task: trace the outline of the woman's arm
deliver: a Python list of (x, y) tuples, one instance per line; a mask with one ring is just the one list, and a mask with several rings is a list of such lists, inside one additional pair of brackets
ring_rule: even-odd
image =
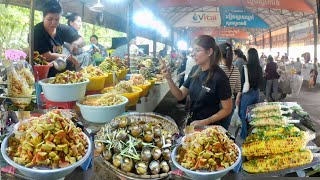
[(168, 84), (171, 92), (178, 101), (180, 101), (184, 99), (188, 94), (188, 89), (183, 86), (180, 88), (178, 88), (172, 79), (172, 78), (168, 79), (167, 80)]
[(42, 56), (46, 58), (46, 61), (50, 62), (60, 57), (63, 58), (67, 56), (63, 54), (53, 53), (52, 54), (49, 50), (49, 52), (43, 53)]
[(170, 74), (169, 70), (164, 63), (165, 62), (161, 62), (161, 72), (166, 80), (167, 80), (169, 87), (171, 92), (177, 100), (181, 101), (182, 100), (186, 97), (188, 93), (188, 89), (183, 86), (179, 89), (176, 85), (172, 78), (171, 73)]
[(83, 38), (84, 37), (79, 37), (75, 42), (74, 40), (71, 44), (71, 48), (70, 51), (73, 52), (77, 52), (79, 48), (81, 48), (85, 46), (85, 42)]
[(191, 125), (196, 126), (202, 126), (212, 124), (221, 120), (231, 114), (232, 110), (232, 100), (230, 97), (228, 100), (224, 100), (220, 101), (222, 106), (222, 109), (218, 112), (210, 117), (206, 119), (194, 121), (191, 124)]

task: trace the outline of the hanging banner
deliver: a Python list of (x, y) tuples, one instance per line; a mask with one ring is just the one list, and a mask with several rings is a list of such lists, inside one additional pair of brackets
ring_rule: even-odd
[(281, 9), (285, 10), (294, 11), (305, 12), (314, 13), (314, 9), (308, 4), (303, 0), (162, 0), (156, 2), (158, 7), (196, 7), (213, 6), (217, 7), (228, 6), (247, 7), (262, 8), (266, 8)]
[(188, 14), (180, 19), (174, 26), (175, 27), (219, 27), (221, 24), (221, 20), (220, 13), (218, 12), (192, 12)]
[(249, 38), (249, 34), (245, 31), (241, 29), (231, 28), (201, 28), (201, 29), (194, 31), (190, 34), (191, 38), (192, 39), (197, 36), (202, 35), (209, 35), (215, 38), (224, 38), (231, 39), (229, 38), (236, 39), (247, 39)]
[(287, 28), (283, 28), (272, 32), (271, 34), (272, 38), (272, 48), (277, 48), (286, 47), (287, 45)]
[(314, 31), (312, 19), (303, 23), (292, 26), (289, 27), (289, 41), (292, 46), (295, 46), (303, 44), (304, 45), (313, 45), (314, 35)]
[(242, 8), (236, 7), (221, 7), (220, 10), (221, 18), (222, 20), (221, 25), (225, 27), (230, 27), (249, 28), (261, 28), (268, 29), (269, 27), (269, 25), (261, 18), (253, 13), (250, 12)]

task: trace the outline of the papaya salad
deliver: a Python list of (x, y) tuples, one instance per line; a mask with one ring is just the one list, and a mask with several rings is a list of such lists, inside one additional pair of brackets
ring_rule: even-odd
[(52, 84), (70, 84), (84, 82), (86, 80), (82, 74), (83, 73), (72, 71), (66, 70), (68, 71), (66, 71), (62, 73), (57, 74), (53, 80), (53, 81), (49, 82)]
[(206, 171), (211, 172), (216, 171), (223, 170), (229, 167), (234, 164), (237, 160), (239, 153), (234, 142), (228, 138), (228, 136), (219, 129), (219, 127), (214, 126), (206, 129), (200, 132), (196, 132), (189, 135), (184, 139), (183, 145), (178, 148), (178, 152), (176, 158), (178, 163), (182, 166), (188, 169), (195, 171)]
[(15, 162), (26, 167), (45, 166), (53, 169), (66, 167), (77, 162), (84, 157), (88, 148), (88, 143), (85, 136), (80, 128), (76, 127), (70, 119), (64, 116), (60, 110), (53, 110), (39, 117), (29, 119), (18, 127), (18, 132), (23, 136), (14, 136), (10, 137), (7, 152), (10, 158)]
[(115, 93), (106, 93), (101, 96), (95, 97), (90, 97), (81, 102), (81, 104), (91, 106), (111, 106), (120, 104), (126, 101), (122, 97), (122, 96), (114, 94)]

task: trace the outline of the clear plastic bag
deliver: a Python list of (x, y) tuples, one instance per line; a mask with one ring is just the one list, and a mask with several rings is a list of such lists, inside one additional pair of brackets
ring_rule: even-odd
[(291, 76), (292, 76), (290, 72), (288, 71), (286, 72), (282, 72), (280, 77), (279, 80), (279, 87), (285, 95), (286, 94), (290, 94), (292, 93), (291, 84)]
[(237, 105), (236, 108), (233, 113), (231, 120), (230, 126), (233, 127), (237, 127), (241, 126), (242, 123), (240, 119), (238, 111), (239, 107)]
[(303, 76), (299, 75), (293, 75), (292, 80), (291, 78), (291, 83), (292, 95), (295, 96), (299, 95), (302, 85), (303, 81)]
[[(3, 62), (5, 66), (7, 73), (8, 94), (8, 96), (15, 97), (31, 97), (33, 91), (32, 87), (29, 86), (25, 77), (21, 73), (17, 73), (21, 71), (21, 66), (17, 66), (13, 64), (13, 61), (5, 60)], [(23, 66), (22, 69), (24, 68)]]

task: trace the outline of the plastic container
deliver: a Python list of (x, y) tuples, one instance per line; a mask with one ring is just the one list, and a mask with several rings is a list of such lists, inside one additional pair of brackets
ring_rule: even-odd
[(108, 75), (104, 76), (94, 77), (90, 77), (88, 78), (90, 82), (87, 84), (86, 91), (98, 91), (103, 89), (105, 85), (105, 82), (108, 77)]
[(54, 78), (47, 78), (49, 79), (44, 79), (39, 82), (42, 87), (44, 94), (45, 98), (50, 101), (57, 102), (68, 102), (81, 100), (84, 98), (86, 91), (86, 87), (89, 82), (89, 80), (84, 81), (84, 82), (69, 84), (53, 84), (47, 83), (53, 79)]
[(104, 87), (109, 87), (114, 85), (113, 82), (113, 73), (107, 73), (107, 78), (106, 76)]
[(142, 89), (142, 91), (140, 95), (140, 97), (148, 96), (147, 95), (149, 90), (151, 86), (151, 83), (149, 82), (147, 82), (143, 85), (136, 86)]
[[(34, 71), (34, 75), (36, 79), (36, 80), (40, 80), (44, 79), (48, 77), (49, 70), (52, 66), (52, 64), (48, 64), (50, 65), (34, 65), (33, 67)], [(38, 77), (39, 79), (36, 78)]]
[(88, 143), (88, 145), (86, 153), (83, 157), (82, 159), (71, 165), (63, 168), (59, 168), (55, 169), (39, 167), (40, 168), (33, 168), (35, 167), (29, 168), (22, 165), (18, 164), (12, 160), (10, 158), (7, 153), (6, 149), (8, 148), (9, 140), (9, 138), (13, 136), (14, 134), (12, 133), (5, 138), (1, 145), (1, 153), (3, 157), (10, 165), (19, 170), (22, 174), (31, 179), (42, 180), (56, 180), (62, 178), (66, 176), (72, 172), (79, 166), (83, 164), (91, 155), (92, 148), (93, 150), (92, 144), (87, 135), (84, 132), (83, 134), (86, 139)]
[(190, 170), (183, 167), (176, 161), (177, 150), (181, 145), (181, 144), (177, 146), (176, 146), (172, 152), (171, 155), (171, 159), (174, 165), (179, 169), (186, 173), (186, 175), (190, 177), (191, 179), (204, 180), (209, 180), (218, 179), (226, 175), (229, 171), (233, 169), (240, 163), (241, 159), (241, 153), (239, 147), (236, 145), (235, 145), (238, 151), (238, 156), (237, 160), (234, 164), (227, 168), (223, 170), (211, 172), (207, 172), (195, 171)]
[[(140, 94), (142, 91), (142, 89), (138, 87), (133, 86), (134, 92), (132, 93), (124, 93), (119, 95), (121, 95), (127, 98), (128, 98), (128, 105), (127, 103), (126, 107), (132, 106), (135, 106), (138, 102), (140, 98)], [(101, 91), (102, 93), (106, 93), (111, 91), (115, 88), (113, 87), (108, 87)]]
[(101, 58), (94, 58), (94, 60), (96, 64), (96, 66), (98, 66), (107, 58), (103, 57)]
[[(127, 103), (128, 103), (128, 99), (126, 97), (122, 96), (121, 96), (124, 100), (124, 102), (123, 103), (111, 106), (90, 106), (81, 104), (80, 100), (76, 103), (79, 107), (83, 118), (87, 121), (95, 123), (107, 123), (111, 121), (114, 118), (120, 115), (125, 112), (125, 108)], [(101, 94), (97, 95), (86, 96), (89, 97), (98, 97), (103, 95)]]
[(152, 79), (147, 81), (151, 83), (150, 88), (150, 90), (153, 86), (154, 87), (156, 80), (155, 78)]
[(130, 70), (128, 69), (123, 69), (119, 71), (121, 72), (120, 73), (118, 77), (119, 79), (120, 80), (125, 80), (128, 72)]

